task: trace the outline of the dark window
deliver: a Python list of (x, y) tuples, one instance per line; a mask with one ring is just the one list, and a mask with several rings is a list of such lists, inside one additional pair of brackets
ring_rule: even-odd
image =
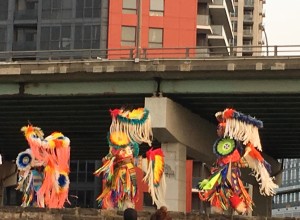
[(82, 26), (80, 25), (76, 25), (75, 28), (75, 36), (74, 45), (74, 49), (82, 49)]
[(8, 16), (8, 0), (0, 0), (0, 20), (7, 20)]
[(85, 203), (86, 201), (85, 206), (86, 208), (90, 208), (94, 207), (95, 200), (94, 196), (94, 192), (91, 190), (87, 190), (86, 193), (86, 199)]
[(93, 17), (95, 18), (99, 18), (100, 16), (101, 7), (100, 0), (94, 0), (93, 3)]
[(6, 38), (7, 40), (6, 33), (6, 28), (0, 28), (0, 51), (5, 51), (6, 49)]
[(63, 26), (43, 27), (41, 29), (41, 47), (40, 45), (41, 50), (63, 50), (72, 49), (70, 48), (71, 42), (71, 26), (69, 25), (65, 25)]
[(77, 172), (78, 168), (77, 167), (77, 161), (71, 161), (70, 164), (70, 171), (73, 172)]
[(101, 7), (100, 0), (77, 0), (76, 3), (76, 18), (93, 18), (100, 17), (100, 11)]
[(42, 18), (45, 19), (61, 19), (72, 18), (72, 0), (43, 0), (42, 5)]
[(71, 49), (71, 27), (69, 26), (62, 26), (61, 33), (61, 48), (64, 49)]
[(95, 163), (93, 162), (87, 162), (87, 172), (89, 172), (93, 173), (95, 170)]
[(77, 179), (77, 172), (70, 172), (69, 177), (71, 183), (75, 183), (78, 182)]
[(78, 196), (77, 201), (77, 206), (82, 207), (84, 207), (85, 203), (85, 191), (79, 190), (77, 192), (77, 198)]
[(78, 172), (78, 182), (86, 182), (86, 172)]
[(99, 49), (100, 47), (100, 26), (98, 25), (83, 25), (85, 26), (80, 25), (76, 25), (75, 30), (75, 39), (74, 48), (77, 49)]
[(77, 171), (84, 172), (86, 171), (86, 162), (84, 161), (80, 161), (79, 164), (79, 170)]

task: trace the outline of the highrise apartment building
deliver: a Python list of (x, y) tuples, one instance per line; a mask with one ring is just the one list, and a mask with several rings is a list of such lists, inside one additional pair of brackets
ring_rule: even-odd
[(196, 46), (199, 47), (198, 51), (200, 56), (212, 56), (221, 54), (226, 56), (230, 54), (229, 42), (233, 41), (233, 32), (230, 14), (234, 13), (234, 4), (233, 0), (198, 0), (197, 15), (197, 39)]
[[(266, 43), (262, 40), (262, 34), (264, 29), (263, 22), (263, 18), (265, 15), (263, 11), (263, 5), (266, 0), (233, 0), (208, 0), (198, 0), (197, 25), (197, 46), (204, 46), (203, 51), (205, 55), (205, 49), (211, 55), (222, 53), (225, 55), (229, 53), (236, 56), (250, 56), (261, 55), (261, 46)], [(231, 52), (230, 47), (234, 47)], [(207, 45), (210, 48), (205, 48)]]
[[(83, 49), (107, 49), (107, 34), (108, 0), (12, 0), (0, 0), (0, 51), (37, 51)], [(27, 53), (24, 52), (22, 57), (25, 58)], [(47, 52), (42, 54), (47, 57)]]
[(300, 159), (283, 159), (283, 163), (282, 184), (278, 190), (276, 195), (273, 199), (272, 212), (272, 216), (277, 217), (300, 217), (300, 164)]
[(234, 37), (231, 41), (231, 46), (236, 47), (234, 50), (236, 56), (250, 56), (261, 55), (262, 50), (261, 46), (266, 44), (265, 40), (263, 40), (263, 30), (264, 32), (263, 19), (265, 15), (263, 10), (263, 6), (266, 0), (234, 0), (234, 4), (235, 10), (231, 15), (232, 27), (233, 27)]

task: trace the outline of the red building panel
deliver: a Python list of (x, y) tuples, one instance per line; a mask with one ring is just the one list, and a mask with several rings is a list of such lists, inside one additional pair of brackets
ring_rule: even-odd
[[(163, 48), (173, 48), (196, 47), (197, 4), (198, 0), (164, 0), (164, 12), (162, 16), (150, 16), (150, 0), (141, 0), (142, 4), (141, 29), (141, 35), (140, 42), (141, 48), (148, 48), (149, 34), (149, 28), (163, 28), (163, 43), (162, 41)], [(117, 48), (128, 48), (128, 46), (122, 46), (121, 43), (122, 26), (132, 26), (137, 28), (138, 22), (138, 18), (137, 14), (123, 14), (122, 10), (123, 4), (122, 0), (114, 0), (110, 1), (109, 10), (108, 43), (108, 49)], [(165, 57), (168, 55), (163, 55), (161, 56)]]

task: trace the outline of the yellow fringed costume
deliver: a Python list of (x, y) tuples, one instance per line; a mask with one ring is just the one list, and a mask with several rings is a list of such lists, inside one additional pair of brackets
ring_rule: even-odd
[[(106, 157), (102, 158), (103, 165), (93, 173), (97, 176), (101, 175), (105, 183), (105, 187), (102, 193), (98, 196), (97, 200), (101, 208), (115, 208), (124, 209), (127, 207), (134, 207), (134, 203), (138, 199), (137, 190), (137, 185), (134, 160), (139, 154), (139, 144), (146, 143), (151, 147), (152, 141), (152, 131), (149, 110), (142, 108), (132, 110), (118, 109), (111, 110), (112, 122), (110, 126), (110, 131), (108, 136), (109, 152)], [(161, 168), (154, 174), (157, 175), (154, 182), (152, 180), (154, 170), (151, 169), (144, 180), (150, 184), (156, 184), (155, 187), (159, 186), (159, 182), (163, 173), (163, 153), (160, 154), (161, 159), (158, 160), (159, 155), (156, 157), (158, 161), (156, 165)], [(164, 193), (154, 192), (150, 194), (153, 196), (153, 201), (158, 204), (164, 199), (163, 197)], [(159, 199), (156, 195), (160, 195)], [(154, 189), (152, 186), (150, 190)], [(152, 165), (148, 166), (152, 168)], [(162, 204), (166, 204), (163, 201)]]

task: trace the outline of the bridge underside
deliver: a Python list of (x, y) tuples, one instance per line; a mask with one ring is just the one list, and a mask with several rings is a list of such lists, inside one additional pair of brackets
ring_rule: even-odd
[[(184, 63), (178, 67), (179, 71), (166, 72), (167, 67), (157, 65), (153, 70), (153, 64), (148, 68), (147, 64), (139, 64), (139, 71), (130, 72), (126, 71), (109, 72), (111, 66), (102, 67), (95, 72), (96, 68), (89, 67), (88, 73), (77, 70), (69, 74), (67, 68), (59, 67), (58, 73), (46, 67), (46, 73), (39, 70), (39, 74), (34, 75), (30, 66), (31, 73), (27, 74), (14, 67), (10, 67), (12, 74), (7, 74), (0, 68), (1, 81), (0, 86), (0, 150), (5, 159), (14, 160), (20, 151), (25, 150), (28, 146), (21, 132), (20, 128), (29, 122), (42, 128), (47, 135), (54, 131), (61, 131), (71, 139), (72, 159), (101, 159), (108, 151), (106, 138), (111, 120), (109, 109), (124, 107), (133, 108), (144, 106), (145, 97), (150, 97), (154, 95), (167, 97), (180, 104), (189, 110), (212, 123), (217, 125), (214, 113), (229, 107), (262, 120), (264, 124), (264, 128), (260, 130), (263, 151), (275, 158), (300, 158), (300, 76), (298, 69), (293, 67), (289, 70), (281, 70), (282, 65), (277, 65), (278, 69), (273, 70), (270, 63), (266, 70), (261, 70), (262, 62), (253, 61), (253, 70), (248, 69), (240, 71), (236, 70), (237, 64), (231, 65), (233, 61), (221, 62), (225, 69), (217, 66), (209, 67), (209, 71), (201, 71), (198, 63), (195, 67), (199, 70), (191, 71), (194, 67)], [(144, 152), (148, 147), (143, 145), (140, 150)], [(293, 60), (293, 65), (300, 62)], [(127, 68), (135, 69), (132, 65)], [(154, 141), (154, 145), (160, 144)]]
[[(14, 159), (19, 152), (27, 148), (27, 144), (23, 136), (20, 131), (20, 128), (29, 122), (42, 128), (47, 136), (50, 132), (59, 130), (71, 139), (72, 153), (72, 159), (99, 159), (108, 152), (106, 138), (111, 120), (108, 109), (119, 108), (123, 106), (132, 108), (144, 106), (144, 97), (149, 97), (153, 94), (97, 95), (30, 96), (24, 95), (0, 96), (0, 139), (2, 144), (0, 146), (1, 153), (8, 159)], [(234, 108), (246, 114), (249, 114), (260, 119), (264, 122), (264, 127), (260, 132), (264, 152), (276, 158), (289, 157), (300, 157), (299, 145), (300, 133), (300, 94), (206, 94), (163, 94), (212, 123), (216, 124), (214, 113), (228, 107)], [(141, 146), (142, 152), (146, 150), (148, 146)]]

